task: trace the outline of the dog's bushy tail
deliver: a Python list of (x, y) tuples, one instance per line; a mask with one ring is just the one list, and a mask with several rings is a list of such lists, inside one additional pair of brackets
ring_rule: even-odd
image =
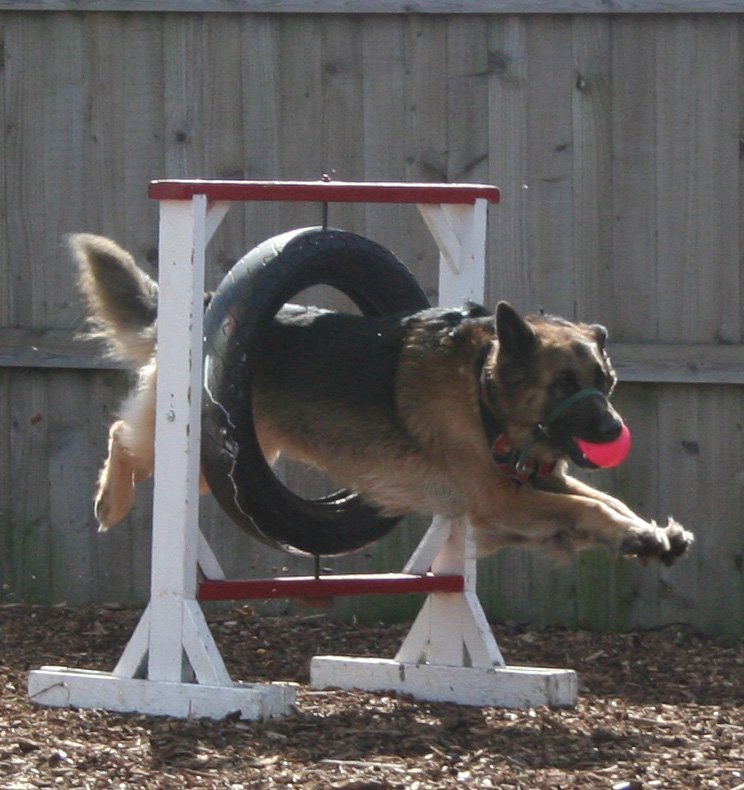
[(79, 270), (78, 284), (86, 302), (91, 326), (89, 336), (103, 339), (107, 344), (112, 357), (142, 365), (148, 362), (154, 351), (156, 334), (155, 325), (157, 313), (157, 283), (138, 267), (131, 255), (110, 239), (92, 234), (74, 234), (67, 239)]

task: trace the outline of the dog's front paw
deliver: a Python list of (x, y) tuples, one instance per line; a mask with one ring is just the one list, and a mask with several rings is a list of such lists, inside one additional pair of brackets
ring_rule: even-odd
[(659, 560), (668, 566), (671, 566), (677, 558), (687, 553), (695, 540), (694, 534), (670, 517), (667, 525), (664, 529), (668, 539), (670, 547), (668, 551), (659, 555)]
[(644, 564), (650, 559), (656, 558), (669, 567), (680, 556), (686, 553), (694, 541), (694, 535), (671, 518), (666, 528), (660, 528), (653, 522), (634, 529), (625, 538), (621, 544), (620, 550), (622, 554), (636, 558)]

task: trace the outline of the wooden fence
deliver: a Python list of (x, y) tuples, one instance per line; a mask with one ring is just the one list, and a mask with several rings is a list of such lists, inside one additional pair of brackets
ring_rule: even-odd
[[(149, 488), (144, 485), (131, 518), (109, 534), (96, 534), (90, 501), (106, 433), (129, 374), (103, 365), (90, 348), (74, 338), (82, 317), (63, 236), (79, 229), (113, 236), (157, 272), (157, 206), (145, 196), (150, 179), (168, 177), (307, 179), (481, 181), (501, 186), (502, 204), (490, 210), (488, 298), (607, 324), (620, 379), (617, 402), (635, 431), (632, 458), (617, 471), (597, 473), (594, 478), (649, 517), (677, 516), (699, 534), (692, 556), (672, 569), (640, 566), (593, 552), (562, 569), (512, 549), (482, 563), (480, 579), (485, 608), (495, 618), (621, 629), (682, 621), (714, 633), (741, 636), (744, 624), (742, 252), (742, 156), (744, 133), (744, 19), (738, 2), (596, 2), (590, 0), (460, 3), (297, 3), (20, 0), (0, 3), (0, 115), (5, 141), (0, 176), (0, 590), (3, 601), (143, 602), (149, 586)], [(397, 252), (436, 300), (436, 251), (411, 207), (332, 206), (330, 223), (366, 234)], [(211, 285), (252, 245), (281, 230), (321, 221), (315, 206), (256, 204), (234, 208), (210, 247), (209, 276)], [(235, 575), (265, 575), (274, 569), (307, 570), (307, 562), (259, 548), (242, 535), (205, 498), (202, 517), (217, 551)], [(334, 569), (398, 570), (425, 525), (415, 516), (365, 554), (326, 563)], [(340, 614), (404, 618), (415, 608), (407, 598), (339, 604)]]

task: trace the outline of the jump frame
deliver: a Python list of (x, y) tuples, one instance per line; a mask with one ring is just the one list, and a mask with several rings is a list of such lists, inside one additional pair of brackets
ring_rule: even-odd
[[(577, 673), (564, 669), (506, 666), (476, 594), (476, 561), (470, 524), (437, 516), (401, 573), (228, 582), (198, 525), (198, 497), (205, 248), (234, 201), (349, 202), (416, 204), (439, 249), (439, 304), (460, 305), (466, 298), (481, 304), (484, 299), (487, 204), (500, 201), (497, 186), (460, 184), (167, 180), (150, 183), (149, 196), (160, 201), (160, 285), (151, 586), (150, 601), (112, 673), (48, 665), (29, 673), (28, 694), (38, 704), (190, 718), (237, 718), (255, 720), (288, 715), (294, 711), (296, 691), (291, 683), (248, 684), (231, 680), (198, 600), (306, 595), (312, 597), (379, 592), (425, 592), (429, 595), (394, 659), (317, 656), (311, 660), (311, 686), (316, 689), (340, 688), (404, 693), (423, 700), (513, 708), (574, 706), (577, 694)], [(199, 568), (207, 579), (199, 583)]]

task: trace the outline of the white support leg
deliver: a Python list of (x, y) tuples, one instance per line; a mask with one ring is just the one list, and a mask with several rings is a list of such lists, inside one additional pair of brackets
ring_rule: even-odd
[(200, 530), (198, 534), (198, 567), (206, 578), (214, 580), (223, 580), (226, 578), (225, 573), (217, 557), (214, 553), (204, 534)]
[(470, 525), (464, 521), (453, 522), (440, 518), (436, 518), (408, 566), (421, 570), (423, 559), (435, 545), (441, 547), (429, 568), (434, 572), (464, 574), (465, 586), (463, 593), (433, 593), (429, 595), (395, 657), (391, 659), (338, 656), (317, 656), (312, 659), (310, 674), (312, 688), (337, 688), (404, 693), (419, 699), (459, 703), (464, 705), (521, 708), (544, 706), (562, 707), (575, 705), (578, 678), (573, 670), (506, 666), (475, 591), (475, 557)]
[(115, 711), (177, 716), (222, 718), (230, 714), (253, 720), (285, 715), (293, 711), (295, 692), (290, 686), (277, 684), (244, 684), (232, 682), (196, 598), (197, 580), (200, 416), (202, 376), (202, 328), (205, 246), (230, 204), (219, 204), (209, 209), (206, 197), (198, 194), (190, 201), (162, 201), (160, 221), (160, 285), (153, 522), (151, 600), (113, 673), (46, 667), (29, 674), (29, 695), (38, 703), (56, 706), (99, 707)]
[[(506, 666), (476, 594), (476, 560), (472, 527), (466, 522), (436, 517), (405, 568), (406, 572), (458, 573), (464, 575), (464, 591), (460, 593), (434, 593), (429, 595), (394, 659), (317, 656), (311, 661), (311, 685), (315, 688), (337, 688), (406, 693), (420, 699), (453, 702), (466, 705), (522, 708), (546, 705), (558, 707), (575, 705), (577, 693), (577, 674), (571, 670)], [(439, 304), (457, 306), (468, 300), (483, 304), (485, 290), (486, 200), (479, 200), (473, 205), (418, 205), (440, 251)]]
[(458, 574), (464, 577), (464, 593), (434, 593), (429, 596), (395, 657), (396, 661), (404, 663), (431, 663), (446, 666), (479, 666), (483, 667), (504, 666), (504, 661), (476, 594), (476, 560), (470, 525), (465, 521), (452, 521), (437, 516), (429, 530), (436, 533), (438, 543), (441, 539), (442, 525), (446, 527), (447, 536), (436, 556), (428, 568), (434, 573)]
[(479, 198), (473, 205), (419, 205), (418, 208), (440, 250), (439, 279), (439, 306), (458, 306), (467, 300), (483, 305), (485, 294), (485, 260), (487, 201)]

